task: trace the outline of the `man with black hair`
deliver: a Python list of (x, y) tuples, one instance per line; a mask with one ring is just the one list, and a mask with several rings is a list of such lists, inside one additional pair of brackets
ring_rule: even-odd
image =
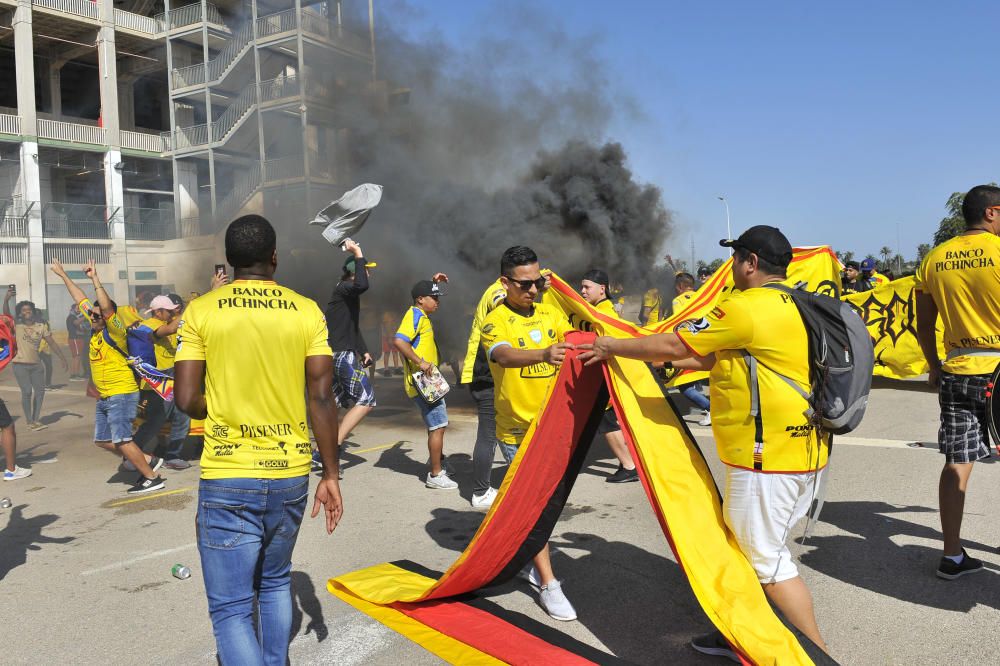
[[(581, 357), (589, 364), (617, 356), (648, 361), (666, 361), (679, 368), (710, 370), (712, 404), (727, 406), (711, 423), (720, 459), (727, 466), (723, 510), (726, 523), (755, 570), (767, 596), (794, 626), (821, 648), (826, 649), (815, 619), (811, 594), (799, 575), (786, 542), (793, 526), (805, 516), (829, 457), (829, 437), (818, 434), (805, 413), (809, 403), (785, 381), (792, 380), (805, 394), (810, 390), (808, 336), (797, 307), (788, 295), (765, 285), (785, 282), (793, 248), (779, 229), (763, 225), (752, 227), (735, 240), (720, 240), (720, 245), (734, 249), (732, 272), (736, 290), (728, 295), (707, 316), (679, 327), (677, 331), (630, 339), (598, 338)], [(718, 632), (694, 639), (692, 646), (702, 653), (737, 657)], [(757, 360), (758, 409), (752, 412), (750, 362), (747, 355)]]
[(147, 455), (134, 443), (132, 426), (136, 415), (139, 397), (139, 389), (134, 372), (127, 361), (127, 339), (126, 326), (117, 313), (117, 306), (110, 298), (100, 280), (93, 259), (87, 263), (84, 272), (90, 278), (96, 292), (97, 304), (92, 304), (85, 294), (68, 275), (59, 260), (52, 260), (52, 271), (61, 278), (81, 313), (90, 318), (92, 330), (89, 345), (89, 358), (92, 382), (98, 397), (95, 409), (95, 445), (125, 458), (141, 475), (129, 490), (128, 494), (140, 494), (157, 490), (165, 486), (164, 480), (155, 473), (163, 463), (161, 458)]
[(194, 418), (206, 420), (196, 525), (205, 589), (221, 664), (286, 664), (293, 609), (290, 589), (292, 554), (308, 498), (311, 447), (307, 416), (324, 463), (323, 476), (316, 485), (312, 517), (324, 506), (327, 532), (332, 534), (343, 512), (337, 474), (337, 411), (332, 394), (332, 354), (327, 341), (327, 327), (317, 303), (272, 280), (277, 267), (276, 235), (268, 220), (251, 214), (232, 221), (225, 233), (226, 260), (234, 269), (234, 280), (189, 304), (180, 327), (175, 369), (175, 394), (178, 407)]
[[(915, 277), (918, 340), (929, 367), (928, 383), (939, 388), (940, 417), (939, 448), (945, 459), (938, 487), (943, 540), (943, 553), (936, 573), (938, 577), (949, 580), (984, 569), (981, 561), (968, 555), (962, 547), (960, 534), (968, 482), (975, 462), (991, 458), (986, 409), (989, 379), (1000, 361), (1000, 201), (1000, 188), (989, 184), (971, 188), (964, 198), (962, 208), (966, 229), (963, 233), (933, 248), (924, 259)], [(946, 356), (942, 362), (938, 354), (936, 326), (940, 314)]]
[[(334, 377), (333, 391), (339, 407), (347, 410), (342, 417), (337, 436), (338, 455), (343, 442), (360, 423), (376, 406), (375, 394), (371, 378), (366, 370), (373, 362), (360, 329), (360, 296), (369, 289), (368, 267), (360, 245), (348, 238), (343, 245), (352, 256), (347, 259), (343, 266), (341, 279), (335, 287), (326, 308), (325, 313), (328, 329), (328, 342), (333, 351)], [(314, 468), (321, 469), (323, 464), (318, 452), (314, 452), (312, 462)]]
[(858, 262), (853, 260), (845, 262), (842, 277), (842, 294), (849, 294), (869, 290), (861, 283), (860, 276), (860, 266)]
[[(598, 428), (598, 433), (603, 434), (610, 449), (619, 461), (618, 469), (604, 479), (609, 483), (638, 482), (638, 473), (626, 443), (615, 411), (609, 402)], [(600, 269), (591, 269), (585, 273), (581, 281), (580, 293), (583, 298), (600, 312), (615, 318), (619, 317), (607, 295), (609, 288), (609, 278), (606, 272)]]
[[(496, 434), (502, 453), (508, 464), (513, 460), (531, 422), (537, 414), (569, 346), (564, 339), (571, 326), (562, 312), (548, 305), (536, 302), (539, 292), (547, 282), (540, 270), (537, 255), (527, 246), (515, 246), (506, 250), (501, 258), (500, 280), (505, 292), (505, 300), (488, 314), (482, 326), (481, 344), (489, 361), (494, 384), (496, 419)], [(533, 559), (533, 566), (527, 574), (529, 584), (539, 592), (541, 605), (553, 619), (568, 621), (576, 619), (576, 612), (566, 597), (552, 571), (548, 543)]]

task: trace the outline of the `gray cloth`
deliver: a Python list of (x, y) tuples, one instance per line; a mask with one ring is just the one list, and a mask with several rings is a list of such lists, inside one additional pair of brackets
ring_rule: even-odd
[(309, 224), (326, 226), (322, 234), (332, 245), (338, 245), (361, 229), (373, 209), (379, 204), (382, 194), (382, 186), (376, 184), (366, 183), (352, 189), (320, 211)]

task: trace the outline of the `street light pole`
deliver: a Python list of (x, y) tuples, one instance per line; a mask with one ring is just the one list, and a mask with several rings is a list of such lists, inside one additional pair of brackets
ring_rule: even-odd
[[(726, 210), (727, 230), (727, 239), (732, 239), (730, 212), (730, 211), (727, 199), (723, 196), (716, 197), (724, 204)], [(730, 253), (733, 254), (732, 248), (730, 248)]]

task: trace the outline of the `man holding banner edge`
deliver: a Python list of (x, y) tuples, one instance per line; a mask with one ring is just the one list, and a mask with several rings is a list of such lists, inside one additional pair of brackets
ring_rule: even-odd
[[(804, 412), (808, 405), (777, 373), (789, 378), (806, 391), (810, 388), (807, 332), (792, 298), (775, 289), (762, 289), (765, 285), (784, 281), (793, 253), (787, 238), (776, 228), (760, 225), (745, 231), (739, 239), (719, 241), (721, 245), (734, 248), (733, 277), (737, 289), (703, 318), (683, 323), (677, 331), (630, 339), (599, 337), (582, 357), (589, 365), (616, 355), (646, 361), (669, 361), (676, 368), (711, 371), (712, 403), (718, 406), (712, 425), (721, 461), (726, 464), (726, 484), (723, 508), (725, 520), (754, 569), (767, 596), (799, 630), (825, 652), (826, 648), (815, 620), (811, 595), (795, 566), (785, 542), (789, 530), (808, 510), (812, 491), (819, 482), (829, 456), (829, 438), (818, 436)], [(697, 651), (723, 656), (736, 656), (719, 633), (713, 633), (691, 642)], [(759, 360), (760, 409), (752, 416), (749, 368), (743, 352)]]

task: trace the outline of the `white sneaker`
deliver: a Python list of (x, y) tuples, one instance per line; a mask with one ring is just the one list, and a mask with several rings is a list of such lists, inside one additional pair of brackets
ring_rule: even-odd
[(489, 510), (498, 494), (497, 490), (491, 487), (489, 487), (482, 495), (473, 495), (471, 499), (471, 505), (474, 509), (483, 510)]
[(532, 562), (530, 562), (519, 571), (516, 577), (525, 581), (536, 591), (540, 592), (541, 588), (540, 577), (536, 568)]
[(540, 601), (543, 608), (551, 618), (562, 621), (572, 621), (577, 619), (577, 615), (575, 610), (563, 592), (559, 581), (555, 580), (542, 587), (540, 595)]
[(3, 480), (6, 481), (13, 481), (31, 476), (32, 472), (30, 468), (26, 469), (15, 465), (14, 471), (4, 469)]
[(703, 418), (697, 422), (699, 426), (711, 426), (711, 415), (709, 410), (703, 410)]
[(441, 474), (434, 476), (429, 472), (426, 478), (425, 487), (433, 489), (458, 489), (458, 484), (450, 479), (446, 471), (442, 470)]

